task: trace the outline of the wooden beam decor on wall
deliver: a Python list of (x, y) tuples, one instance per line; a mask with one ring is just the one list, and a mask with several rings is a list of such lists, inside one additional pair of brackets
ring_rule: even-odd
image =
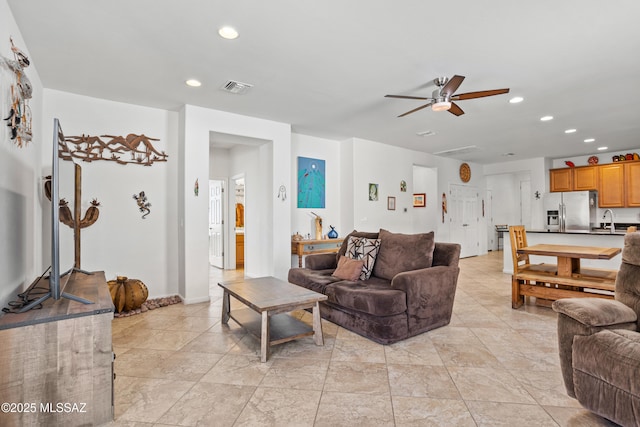
[(159, 141), (159, 139), (149, 137), (143, 134), (128, 134), (126, 137), (109, 135), (93, 136), (84, 134), (80, 136), (69, 136), (64, 138), (64, 143), (60, 142), (60, 157), (66, 160), (70, 160), (74, 158), (87, 162), (103, 160), (116, 162), (124, 165), (132, 163), (146, 166), (150, 166), (156, 162), (166, 162), (168, 157), (164, 151), (160, 152), (153, 146), (152, 141)]

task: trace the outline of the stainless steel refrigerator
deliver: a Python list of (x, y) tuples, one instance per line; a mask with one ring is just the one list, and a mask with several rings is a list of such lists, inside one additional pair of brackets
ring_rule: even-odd
[(547, 193), (544, 197), (544, 206), (546, 218), (546, 228), (548, 231), (569, 232), (589, 232), (593, 228), (597, 228), (597, 218), (596, 218), (598, 202), (596, 191), (577, 191), (573, 192), (567, 192)]

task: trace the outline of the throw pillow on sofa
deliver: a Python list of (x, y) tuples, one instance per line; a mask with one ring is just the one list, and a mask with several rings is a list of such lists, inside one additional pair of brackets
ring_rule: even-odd
[(363, 261), (362, 271), (360, 275), (360, 280), (367, 280), (372, 274), (381, 242), (380, 239), (370, 239), (362, 237), (357, 237), (351, 236), (348, 241), (346, 253), (345, 255), (349, 258)]
[(340, 256), (337, 267), (331, 275), (335, 277), (344, 280), (353, 281), (357, 281), (361, 275), (364, 262), (363, 260), (358, 260), (349, 258), (345, 256)]
[(373, 272), (375, 276), (389, 280), (399, 273), (414, 270), (431, 267), (433, 259), (433, 254), (435, 246), (434, 232), (415, 234), (410, 234), (392, 233), (384, 229), (380, 229), (379, 238), (381, 242), (379, 252), (375, 264)]

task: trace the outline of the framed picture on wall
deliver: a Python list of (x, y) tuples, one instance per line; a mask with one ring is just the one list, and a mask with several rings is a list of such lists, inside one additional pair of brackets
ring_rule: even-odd
[(298, 172), (297, 208), (325, 208), (325, 160), (303, 157), (298, 157)]
[(387, 200), (387, 209), (390, 210), (395, 210), (396, 208), (396, 198), (392, 196), (389, 196)]
[(425, 207), (426, 205), (426, 193), (414, 193), (413, 196), (413, 207)]
[(373, 183), (369, 183), (369, 201), (378, 201), (378, 184)]

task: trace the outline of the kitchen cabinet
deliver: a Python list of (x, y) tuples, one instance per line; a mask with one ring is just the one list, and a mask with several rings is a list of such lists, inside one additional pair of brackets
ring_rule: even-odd
[(620, 162), (611, 164), (603, 165), (598, 166), (599, 192), (599, 207), (604, 208), (625, 207), (625, 185), (624, 163)]
[(626, 206), (631, 207), (640, 207), (640, 162), (624, 163), (624, 170), (626, 190)]
[(236, 235), (236, 268), (243, 268), (244, 266), (244, 234), (238, 233)]
[(594, 190), (598, 190), (598, 166), (585, 166), (583, 167), (575, 167), (573, 170), (573, 191)]
[(560, 169), (550, 169), (550, 192), (564, 192), (573, 190), (573, 179), (572, 168), (564, 168)]

